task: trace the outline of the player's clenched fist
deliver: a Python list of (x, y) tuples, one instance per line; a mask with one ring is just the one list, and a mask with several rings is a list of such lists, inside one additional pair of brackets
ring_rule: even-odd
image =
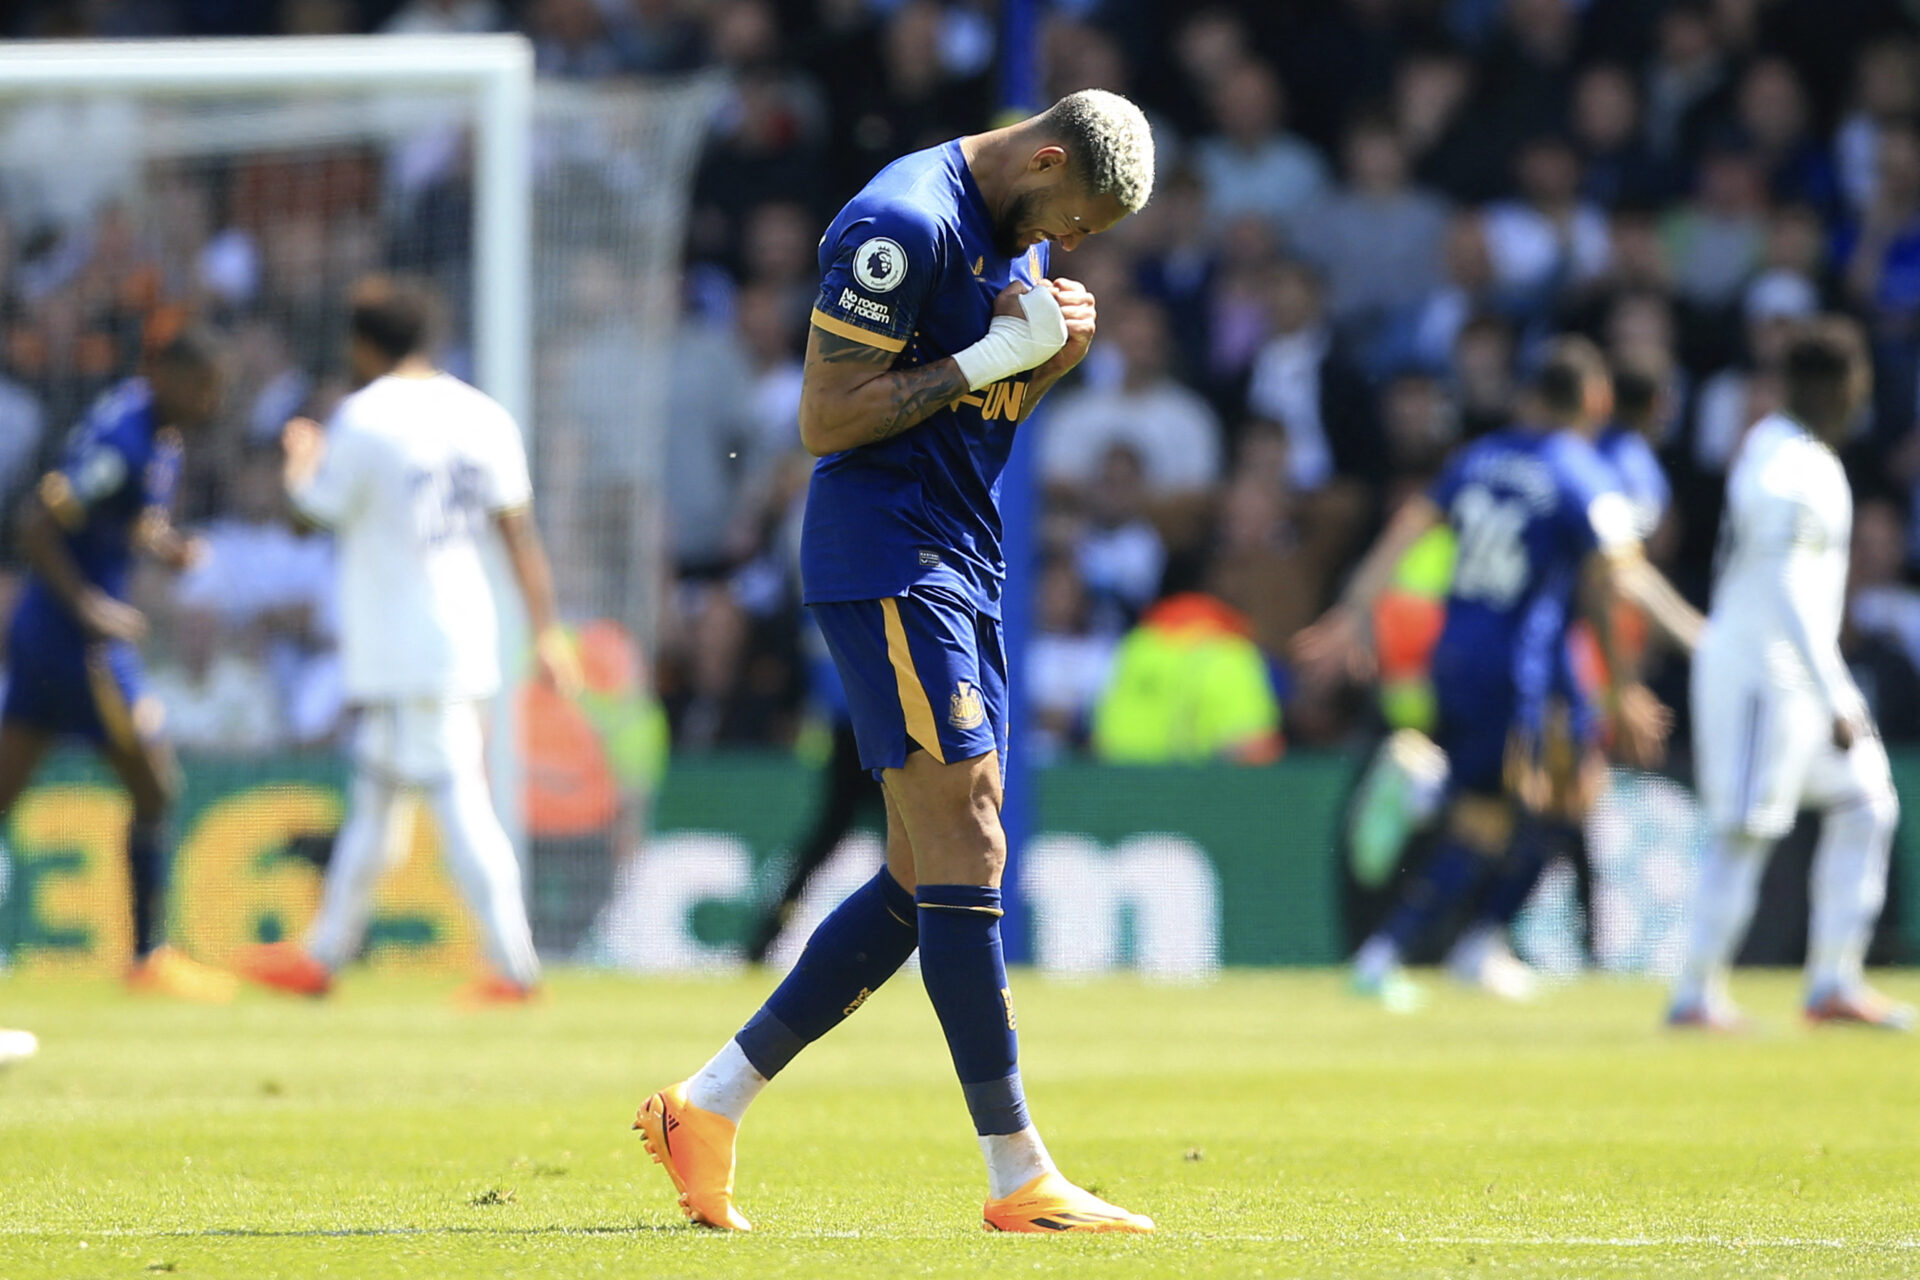
[(1096, 331), (1097, 314), (1094, 296), (1080, 282), (1065, 278), (1059, 278), (1049, 282), (1066, 327), (1067, 341), (1042, 369), (1041, 374), (1057, 376), (1075, 367), (1087, 354)]

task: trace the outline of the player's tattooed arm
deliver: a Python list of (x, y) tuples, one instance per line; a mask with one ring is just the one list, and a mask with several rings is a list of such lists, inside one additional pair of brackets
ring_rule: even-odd
[(968, 392), (967, 382), (957, 363), (950, 358), (909, 369), (890, 369), (896, 353), (816, 327), (811, 328), (805, 364), (800, 416), (801, 439), (810, 452), (820, 456), (886, 440), (913, 427)]

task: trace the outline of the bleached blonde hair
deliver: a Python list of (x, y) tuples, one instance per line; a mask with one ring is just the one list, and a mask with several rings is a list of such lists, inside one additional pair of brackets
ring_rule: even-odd
[(1113, 196), (1129, 214), (1137, 212), (1149, 201), (1154, 183), (1155, 150), (1150, 125), (1139, 107), (1122, 95), (1099, 89), (1083, 89), (1061, 98), (1039, 118), (1040, 125), (1066, 145), (1070, 164), (1089, 194)]

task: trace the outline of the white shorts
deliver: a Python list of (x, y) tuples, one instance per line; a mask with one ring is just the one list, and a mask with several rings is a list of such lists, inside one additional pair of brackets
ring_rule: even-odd
[(394, 782), (415, 785), (435, 783), (456, 773), (484, 769), (483, 703), (470, 701), (412, 700), (363, 704), (353, 747), (357, 766)]
[(1695, 663), (1692, 694), (1696, 783), (1705, 812), (1716, 830), (1742, 832), (1760, 839), (1777, 839), (1789, 832), (1802, 808), (1825, 809), (1857, 799), (1878, 800), (1893, 795), (1890, 769), (1884, 748), (1877, 737), (1860, 738), (1844, 753), (1832, 743), (1833, 715), (1809, 692), (1781, 689), (1719, 663)]

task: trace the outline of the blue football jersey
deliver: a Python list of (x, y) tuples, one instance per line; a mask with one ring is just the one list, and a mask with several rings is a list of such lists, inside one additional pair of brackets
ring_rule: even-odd
[(1480, 439), (1456, 456), (1435, 485), (1431, 496), (1446, 512), (1459, 544), (1445, 625), (1435, 651), (1435, 671), (1469, 671), (1520, 690), (1522, 707), (1537, 704), (1562, 663), (1582, 566), (1591, 552), (1634, 542), (1631, 513), (1608, 468), (1590, 443), (1571, 432), (1549, 433), (1509, 428)]
[(1629, 428), (1616, 425), (1607, 429), (1595, 442), (1595, 448), (1613, 472), (1615, 485), (1626, 498), (1633, 510), (1636, 537), (1644, 541), (1658, 529), (1671, 503), (1671, 487), (1667, 476), (1652, 447), (1640, 433)]
[[(156, 420), (150, 390), (144, 379), (134, 378), (119, 384), (98, 399), (70, 436), (58, 467), (41, 479), (39, 495), (65, 533), (66, 546), (86, 580), (117, 598), (125, 600), (131, 568), (136, 557), (140, 521), (152, 510), (166, 511), (171, 505), (181, 466), (181, 442), (177, 430), (162, 429)], [(29, 577), (21, 608), (53, 606), (52, 594), (34, 577)]]
[[(999, 501), (1001, 477), (1023, 412), (1030, 374), (1021, 374), (967, 395), (899, 436), (821, 458), (814, 467), (803, 527), (801, 557), (804, 597), (808, 604), (869, 600), (901, 595), (915, 586), (940, 586), (957, 592), (988, 616), (998, 617), (1005, 574)], [(811, 323), (827, 332), (894, 353), (893, 369), (913, 368), (948, 357), (986, 336), (994, 297), (1013, 280), (1033, 286), (1049, 269), (1048, 244), (1042, 243), (1010, 259), (995, 251), (991, 214), (956, 141), (905, 156), (885, 168), (836, 216), (820, 243), (821, 286)]]

